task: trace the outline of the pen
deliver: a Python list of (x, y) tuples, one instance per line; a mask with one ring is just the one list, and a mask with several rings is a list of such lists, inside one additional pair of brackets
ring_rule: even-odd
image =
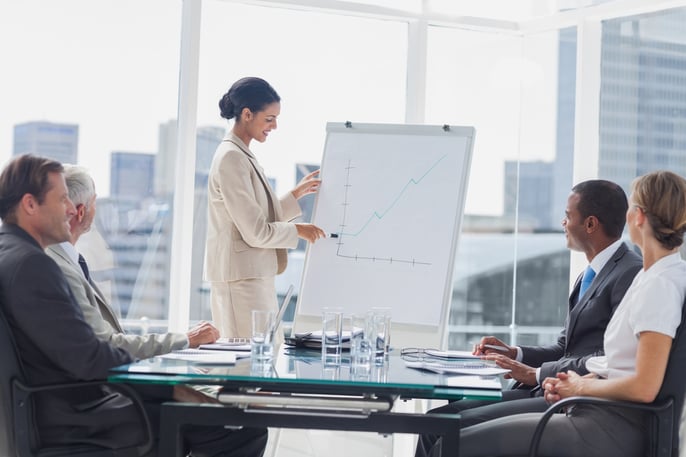
[[(508, 352), (509, 350), (508, 348), (504, 346), (488, 344), (484, 344), (483, 346), (484, 348), (493, 350), (501, 352)], [(480, 343), (476, 342), (478, 343), (471, 343), (474, 345), (479, 345)]]
[(340, 236), (336, 233), (327, 233), (326, 236), (326, 238), (337, 238)]

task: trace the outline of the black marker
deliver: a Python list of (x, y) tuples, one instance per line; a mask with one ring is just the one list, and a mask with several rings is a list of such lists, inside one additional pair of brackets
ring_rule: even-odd
[(338, 234), (334, 233), (327, 233), (326, 236), (326, 238), (338, 238), (339, 236)]

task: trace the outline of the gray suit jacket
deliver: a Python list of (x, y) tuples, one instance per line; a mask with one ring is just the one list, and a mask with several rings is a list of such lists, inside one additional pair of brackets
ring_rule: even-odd
[(288, 222), (302, 213), (295, 197), (289, 192), (283, 199), (278, 199), (274, 194), (261, 167), (252, 153), (242, 141), (233, 134), (229, 134), (218, 147), (213, 159), (208, 179), (208, 227), (205, 258), (205, 280), (221, 282), (252, 278), (267, 278), (283, 272), (287, 263), (286, 249), (296, 247), (298, 241), (297, 230), (294, 224)]
[(98, 338), (108, 342), (114, 346), (125, 349), (136, 358), (142, 359), (166, 353), (186, 347), (188, 343), (186, 335), (179, 333), (137, 335), (125, 334), (116, 316), (116, 315), (95, 283), (87, 281), (79, 265), (74, 262), (60, 245), (53, 245), (46, 248), (46, 253), (55, 261), (62, 271), (73, 294), (82, 311), (86, 321), (90, 324)]
[(586, 374), (585, 362), (590, 357), (603, 354), (603, 344), (605, 328), (635, 276), (642, 267), (642, 258), (628, 248), (623, 242), (615, 253), (597, 275), (581, 301), (577, 303), (580, 285), (581, 275), (577, 280), (569, 298), (569, 309), (564, 328), (555, 344), (548, 346), (521, 346), (523, 354), (523, 362), (528, 365), (541, 368), (540, 379), (553, 376), (557, 373), (572, 370), (580, 374)]

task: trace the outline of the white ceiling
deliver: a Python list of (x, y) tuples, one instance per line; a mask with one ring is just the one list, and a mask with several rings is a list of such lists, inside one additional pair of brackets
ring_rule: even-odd
[(460, 27), (481, 28), (517, 33), (528, 33), (571, 26), (588, 19), (601, 20), (686, 6), (686, 0), (223, 0), (266, 6), (335, 12), (341, 14), (361, 15), (395, 19), (424, 20), (431, 24)]

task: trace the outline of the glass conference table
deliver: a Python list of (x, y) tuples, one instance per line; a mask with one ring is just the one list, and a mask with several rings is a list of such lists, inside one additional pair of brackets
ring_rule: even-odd
[(275, 361), (268, 365), (256, 365), (248, 358), (238, 359), (235, 364), (208, 364), (191, 361), (156, 357), (113, 368), (108, 378), (109, 382), (212, 385), (219, 387), (219, 405), (169, 402), (162, 405), (160, 435), (166, 438), (160, 441), (159, 456), (182, 456), (181, 428), (185, 425), (220, 425), (316, 429), (375, 432), (383, 434), (400, 433), (430, 433), (443, 436), (443, 456), (457, 456), (459, 448), (459, 415), (406, 413), (391, 410), (398, 399), (491, 399), (497, 402), (501, 397), (501, 378), (492, 376), (445, 375), (407, 367), (404, 360), (392, 351), (383, 365), (374, 365), (364, 372), (352, 370), (345, 353), (339, 365), (323, 365), (319, 351), (286, 348), (280, 351)]

